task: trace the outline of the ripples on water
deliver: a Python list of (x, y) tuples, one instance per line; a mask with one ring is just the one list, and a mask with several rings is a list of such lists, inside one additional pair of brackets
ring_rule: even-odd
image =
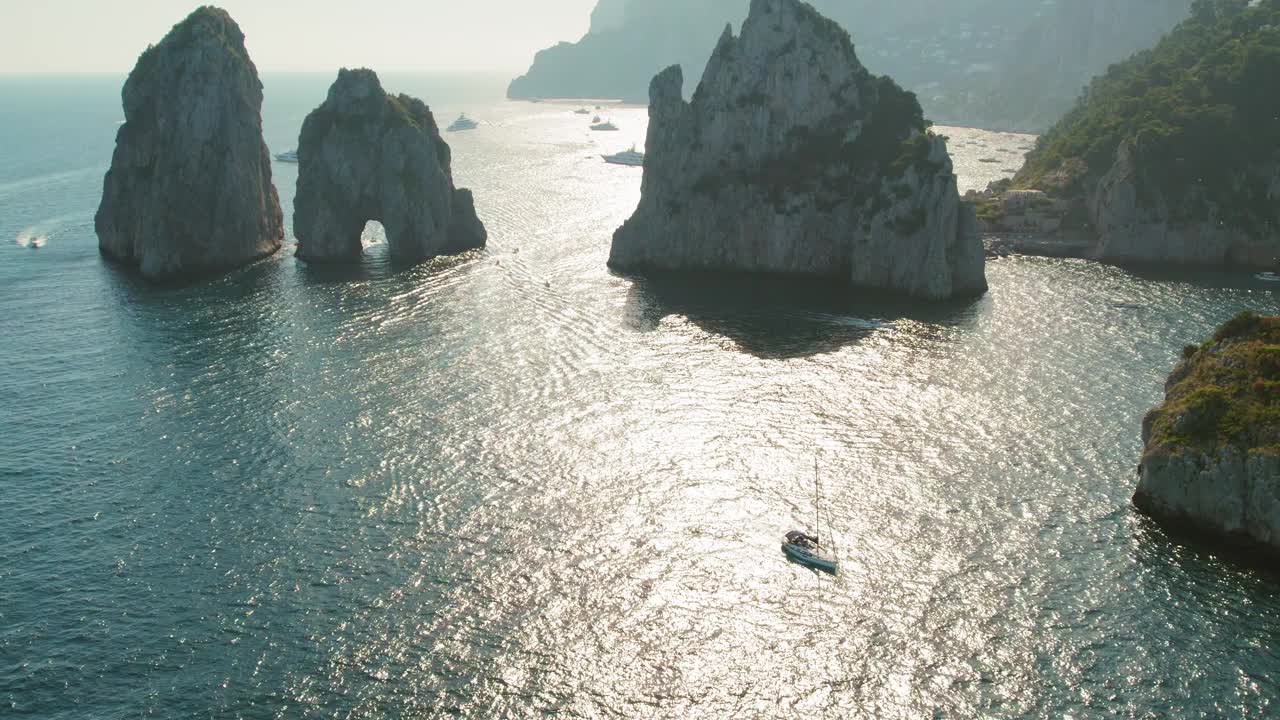
[[(491, 124), (451, 137), (459, 182), (473, 188), (491, 234), (489, 250), (403, 270), (390, 266), (374, 227), (365, 264), (342, 270), (305, 267), (286, 253), (206, 285), (156, 291), (101, 263), (90, 225), (118, 111), (103, 91), (100, 126), (81, 113), (92, 152), (0, 165), (0, 232), (50, 237), (39, 253), (12, 243), (0, 249), (0, 465), (0, 704), (8, 714), (55, 718), (95, 716), (381, 717), (397, 715), (723, 717), (822, 715), (855, 717), (1264, 716), (1275, 712), (1280, 607), (1273, 580), (1172, 541), (1130, 509), (1141, 414), (1156, 401), (1179, 349), (1240, 309), (1280, 310), (1268, 287), (1238, 274), (1148, 275), (1077, 261), (1013, 258), (990, 264), (991, 292), (979, 301), (927, 307), (878, 301), (818, 287), (692, 277), (658, 282), (612, 276), (604, 267), (611, 232), (638, 202), (640, 171), (603, 165), (597, 157), (643, 139), (644, 110), (614, 111), (623, 133), (592, 135), (566, 105), (441, 105), (441, 118), (463, 110)], [(834, 580), (785, 562), (780, 532), (811, 523), (814, 455), (823, 474), (823, 525), (844, 560)], [(268, 141), (280, 152), (328, 79), (293, 105), (267, 107)], [(1021, 148), (1009, 136), (948, 130), (961, 172), (993, 149)], [(296, 168), (275, 165), (283, 203), (291, 208)]]

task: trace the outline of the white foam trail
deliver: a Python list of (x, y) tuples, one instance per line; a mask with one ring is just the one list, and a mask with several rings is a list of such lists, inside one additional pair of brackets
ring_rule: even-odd
[(103, 172), (104, 168), (88, 167), (77, 170), (56, 173), (23, 179), (7, 183), (0, 183), (0, 199), (5, 199), (35, 189), (46, 191), (53, 187), (66, 184), (83, 176)]

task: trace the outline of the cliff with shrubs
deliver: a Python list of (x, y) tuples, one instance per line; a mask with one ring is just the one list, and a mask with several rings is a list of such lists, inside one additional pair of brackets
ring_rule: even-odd
[(1196, 0), (1191, 16), (1151, 50), (1143, 51), (1094, 80), (1080, 103), (1040, 140), (1014, 185), (1038, 189), (1082, 206), (1097, 243), (1094, 254), (1103, 260), (1179, 264), (1272, 267), (1280, 253), (1280, 121), (1280, 0)]
[(1133, 500), (1137, 508), (1174, 529), (1192, 530), (1241, 547), (1257, 548), (1280, 557), (1280, 318), (1243, 313), (1222, 326), (1208, 342), (1184, 349), (1184, 358), (1167, 379), (1165, 403), (1148, 414), (1143, 423), (1144, 452), (1139, 469), (1140, 480)]

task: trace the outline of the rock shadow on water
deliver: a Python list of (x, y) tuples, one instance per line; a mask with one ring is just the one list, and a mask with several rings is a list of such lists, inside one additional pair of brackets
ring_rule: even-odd
[(241, 306), (246, 303), (271, 302), (278, 299), (263, 295), (279, 295), (284, 290), (280, 268), (284, 256), (275, 254), (236, 269), (157, 280), (147, 278), (134, 267), (110, 261), (103, 263), (100, 267), (106, 279), (105, 286), (114, 297), (118, 306), (148, 314), (169, 314), (179, 311), (186, 304), (195, 302)]
[(1274, 597), (1280, 585), (1280, 565), (1275, 555), (1253, 551), (1249, 545), (1228, 542), (1218, 537), (1183, 526), (1169, 528), (1142, 514), (1135, 512), (1134, 543), (1133, 555), (1136, 563), (1149, 570), (1168, 585), (1159, 591), (1187, 592), (1189, 584), (1206, 593), (1222, 589), (1225, 585), (1230, 584)]
[(1171, 284), (1180, 283), (1203, 289), (1266, 290), (1280, 290), (1280, 284), (1259, 279), (1256, 270), (1242, 267), (1191, 267), (1186, 265), (1141, 263), (1114, 261), (1109, 263), (1138, 279), (1148, 282), (1160, 284)]
[(449, 272), (475, 262), (484, 253), (480, 249), (454, 255), (438, 256), (425, 261), (409, 261), (396, 259), (386, 242), (378, 242), (366, 246), (359, 262), (347, 263), (312, 263), (298, 257), (294, 258), (298, 277), (304, 285), (318, 286), (394, 280), (402, 282), (412, 281)]
[(909, 320), (929, 326), (961, 326), (973, 323), (985, 298), (958, 299), (944, 302), (916, 300), (905, 296), (851, 289), (841, 280), (772, 275), (696, 272), (663, 272), (627, 277), (632, 283), (625, 302), (624, 321), (629, 329), (644, 333), (656, 331), (667, 316), (682, 316), (706, 332), (729, 339), (742, 351), (762, 359), (781, 360), (803, 358), (832, 352), (863, 341), (896, 321)]

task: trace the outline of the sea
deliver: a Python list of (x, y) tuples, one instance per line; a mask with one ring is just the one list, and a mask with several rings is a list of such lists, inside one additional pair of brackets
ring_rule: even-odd
[[(1080, 260), (1011, 256), (988, 264), (989, 292), (977, 299), (929, 305), (801, 283), (703, 276), (648, 279), (618, 275), (605, 268), (612, 234), (639, 202), (642, 171), (599, 158), (645, 142), (645, 109), (584, 103), (621, 130), (591, 133), (577, 103), (505, 101), (501, 77), (385, 74), (386, 88), (424, 98), (443, 127), (464, 111), (481, 127), (448, 135), (457, 182), (474, 190), (489, 248), (406, 268), (390, 263), (379, 226), (366, 228), (364, 260), (345, 269), (310, 267), (294, 258), (292, 234), (280, 254), (224, 276), (184, 287), (153, 287), (99, 257), (92, 223), (121, 115), (119, 76), (0, 77), (0, 638), (0, 718), (790, 718), (1259, 718), (1280, 716), (1280, 577), (1259, 564), (1169, 535), (1131, 507), (1143, 414), (1157, 403), (1180, 351), (1241, 310), (1280, 313), (1277, 286), (1236, 271), (1131, 270)], [(936, 128), (950, 138), (962, 192), (1012, 174), (1034, 137), (961, 128)], [(265, 75), (264, 137), (274, 153), (294, 148), (303, 117), (323, 100), (332, 75)], [(836, 577), (791, 564), (779, 548), (783, 532), (816, 528), (842, 561)], [(290, 228), (297, 166), (274, 164), (274, 177)]]

